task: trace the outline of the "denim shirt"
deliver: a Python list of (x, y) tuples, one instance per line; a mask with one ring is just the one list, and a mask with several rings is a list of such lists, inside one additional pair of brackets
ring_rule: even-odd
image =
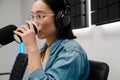
[(86, 53), (80, 45), (76, 41), (67, 39), (63, 40), (60, 40), (56, 39), (51, 46), (50, 51), (49, 58), (45, 67), (45, 69), (42, 68), (42, 67), (36, 70), (32, 73), (29, 76), (29, 80), (87, 80), (89, 73), (89, 64), (88, 59)]

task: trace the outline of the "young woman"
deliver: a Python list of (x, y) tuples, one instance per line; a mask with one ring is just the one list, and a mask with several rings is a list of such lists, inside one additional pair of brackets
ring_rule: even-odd
[(31, 15), (30, 15), (40, 30), (38, 34), (37, 35), (39, 39), (46, 39), (46, 41), (43, 46), (42, 44), (40, 49), (39, 49), (36, 42), (36, 38), (33, 26), (31, 22), (29, 21), (25, 22), (30, 25), (30, 28), (24, 26), (17, 28), (17, 30), (13, 32), (22, 38), (22, 39), (24, 43), (26, 50), (28, 54), (28, 63), (29, 71), (30, 77), (29, 75), (29, 80), (87, 80), (87, 78), (89, 74), (89, 65), (87, 56), (85, 52), (81, 46), (75, 41), (73, 39), (77, 38), (74, 36), (72, 31), (70, 19), (68, 13), (70, 5), (66, 2), (68, 1), (60, 0), (35, 0), (32, 7)]

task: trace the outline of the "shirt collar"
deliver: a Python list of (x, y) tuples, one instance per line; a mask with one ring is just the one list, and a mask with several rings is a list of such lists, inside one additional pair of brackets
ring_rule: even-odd
[(56, 50), (60, 45), (62, 41), (61, 39), (56, 39), (51, 46), (50, 51), (50, 55), (51, 55), (55, 52), (53, 51), (57, 51)]
[[(62, 41), (61, 39), (58, 39), (54, 40), (54, 41), (51, 46), (50, 50), (50, 54), (51, 56), (54, 52), (54, 50), (55, 52), (57, 48), (58, 48)], [(41, 47), (40, 49), (41, 51), (42, 52), (44, 51), (47, 45), (46, 41)], [(41, 52), (41, 56), (42, 54)]]

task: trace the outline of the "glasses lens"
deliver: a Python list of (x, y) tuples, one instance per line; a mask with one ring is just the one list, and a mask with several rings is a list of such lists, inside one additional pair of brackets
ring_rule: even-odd
[(36, 17), (36, 19), (41, 21), (42, 19), (43, 21), (44, 17), (48, 16), (52, 15), (51, 16), (55, 14), (41, 14), (35, 15), (31, 14), (26, 18), (30, 21), (33, 21)]
[(29, 16), (28, 14), (27, 20), (32, 21), (33, 21), (33, 17), (34, 18), (32, 14), (30, 14)]

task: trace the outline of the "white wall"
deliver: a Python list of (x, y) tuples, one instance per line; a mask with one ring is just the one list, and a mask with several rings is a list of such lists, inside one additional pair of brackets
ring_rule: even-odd
[[(18, 25), (21, 21), (21, 4), (20, 0), (0, 0), (0, 28), (1, 28), (8, 25), (9, 24), (13, 24)], [(13, 66), (13, 64), (17, 54), (18, 54), (18, 44), (15, 42), (12, 43), (7, 45), (1, 48), (0, 49), (0, 73), (6, 72), (10, 72)], [(8, 77), (10, 76), (0, 76), (0, 80), (8, 80)]]
[(111, 24), (107, 25), (97, 26), (92, 26), (88, 28), (84, 29), (74, 30), (74, 32), (77, 36), (78, 37), (77, 40), (84, 48), (86, 51), (88, 55), (88, 58), (92, 60), (102, 61), (105, 62), (109, 65), (110, 69), (110, 74), (109, 72), (108, 80), (120, 80), (120, 75), (119, 77), (120, 73), (119, 70), (120, 70), (119, 66), (120, 66), (119, 60), (120, 52), (120, 26), (119, 28), (120, 22)]

